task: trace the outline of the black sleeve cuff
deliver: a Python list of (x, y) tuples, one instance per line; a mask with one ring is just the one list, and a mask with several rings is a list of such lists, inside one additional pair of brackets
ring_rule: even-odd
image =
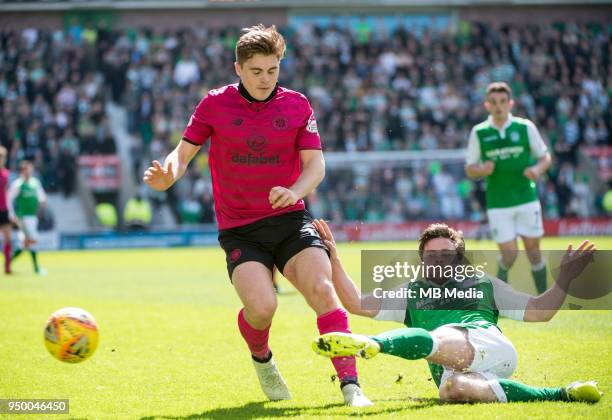
[(202, 146), (202, 145), (195, 142), (185, 137), (182, 137), (182, 141), (184, 141), (191, 144), (195, 146)]

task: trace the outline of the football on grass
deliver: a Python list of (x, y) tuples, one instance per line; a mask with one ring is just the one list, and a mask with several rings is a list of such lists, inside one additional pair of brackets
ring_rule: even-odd
[(78, 363), (83, 361), (90, 357), (95, 351), (97, 347), (99, 337), (98, 328), (95, 320), (91, 314), (82, 309), (74, 307), (66, 307), (54, 312), (47, 321), (44, 333), (44, 339), (47, 350), (57, 359), (63, 362), (72, 363)]

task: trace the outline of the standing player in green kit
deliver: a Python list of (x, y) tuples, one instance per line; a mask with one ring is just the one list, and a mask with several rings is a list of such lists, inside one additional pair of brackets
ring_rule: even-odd
[(38, 262), (36, 244), (38, 240), (38, 213), (40, 206), (45, 205), (47, 200), (46, 195), (40, 181), (33, 176), (34, 165), (29, 161), (22, 161), (20, 164), (20, 177), (13, 181), (9, 189), (8, 197), (13, 209), (17, 220), (20, 230), (19, 236), (22, 248), (15, 249), (12, 258), (13, 259), (20, 255), (23, 249), (28, 249), (31, 255), (35, 273), (41, 275), (45, 275), (46, 271), (39, 266)]
[(498, 262), (498, 278), (508, 282), (508, 272), (518, 256), (517, 236), (521, 236), (529, 259), (536, 288), (540, 294), (546, 290), (546, 266), (540, 251), (540, 238), (544, 235), (541, 206), (537, 194), (535, 181), (547, 170), (551, 162), (551, 157), (545, 144), (535, 125), (529, 120), (513, 116), (510, 112), (514, 104), (510, 87), (505, 82), (498, 82), (488, 85), (485, 106), (490, 115), (487, 120), (473, 127), (468, 143), (466, 161), (466, 174), (472, 178), (486, 177), (486, 204), (491, 233), (501, 252)]

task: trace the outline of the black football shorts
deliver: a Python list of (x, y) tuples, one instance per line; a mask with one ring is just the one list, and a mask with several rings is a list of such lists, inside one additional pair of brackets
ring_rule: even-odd
[(5, 225), (10, 223), (9, 216), (9, 214), (7, 210), (3, 210), (5, 211), (0, 211), (0, 226)]
[(295, 255), (304, 249), (311, 247), (317, 247), (327, 250), (325, 245), (314, 225), (312, 216), (305, 210), (287, 213), (262, 219), (246, 225), (220, 231), (218, 238), (221, 246), (226, 254), (227, 269), (230, 279), (236, 266), (248, 261), (256, 261), (261, 263), (272, 270), (274, 265), (282, 273), (287, 262)]

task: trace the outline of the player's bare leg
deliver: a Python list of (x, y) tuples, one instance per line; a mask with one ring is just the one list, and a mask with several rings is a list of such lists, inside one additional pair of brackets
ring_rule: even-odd
[(23, 228), (19, 234), (20, 237), (21, 247), (14, 250), (11, 257), (11, 262), (15, 260), (25, 250), (29, 251), (31, 255), (34, 270), (36, 274), (43, 275), (47, 274), (46, 270), (38, 266), (37, 251), (35, 247), (37, 241), (30, 236)]
[(311, 247), (303, 250), (291, 258), (284, 267), (283, 274), (296, 288), (304, 297), (311, 308), (320, 316), (340, 307), (339, 301), (337, 297), (331, 281), (331, 265), (329, 259), (324, 250), (320, 248)]
[(542, 254), (540, 250), (540, 237), (530, 237), (522, 236), (523, 243), (527, 252), (527, 256), (531, 264), (531, 270), (537, 290), (539, 294), (543, 293), (547, 288), (547, 274), (545, 262), (542, 258)]
[(447, 402), (497, 402), (498, 398), (487, 379), (478, 373), (458, 373), (448, 378), (439, 388), (439, 396), (442, 401)]
[[(317, 326), (321, 334), (335, 332), (350, 333), (347, 314), (340, 304), (331, 281), (331, 265), (329, 259), (324, 250), (320, 248), (311, 247), (303, 250), (291, 258), (284, 267), (283, 274), (296, 288), (304, 297), (309, 305), (317, 313)], [(368, 406), (372, 405), (371, 401), (363, 394), (359, 386), (355, 360), (354, 356), (332, 358), (332, 362), (340, 380), (345, 404), (353, 406)]]
[(533, 266), (534, 265), (540, 263), (542, 260), (542, 255), (540, 249), (540, 237), (531, 237), (521, 236), (524, 245), (527, 252), (527, 256)]
[(237, 266), (232, 273), (232, 282), (240, 299), (245, 307), (243, 313), (246, 321), (255, 328), (260, 329), (268, 327), (271, 323), (277, 307), (277, 300), (271, 282), (271, 271), (261, 263), (253, 261), (248, 261)]
[(47, 271), (43, 268), (39, 266), (38, 259), (38, 254), (36, 246), (37, 240), (31, 237), (27, 237), (24, 241), (24, 249), (28, 250), (31, 256), (33, 267), (36, 274), (44, 276), (47, 275)]
[(514, 263), (518, 255), (518, 245), (516, 239), (513, 240), (497, 244), (501, 253), (498, 259), (498, 270), (497, 277), (506, 282), (508, 281), (508, 272)]
[(271, 280), (271, 271), (260, 262), (248, 261), (237, 266), (232, 273), (232, 282), (244, 306), (238, 316), (238, 323), (239, 329), (251, 352), (254, 365), (262, 390), (270, 400), (283, 400), (292, 398), (288, 388), (277, 367), (268, 344), (268, 337), (271, 324), (277, 305), (276, 295)]
[(10, 274), (11, 270), (10, 266), (12, 249), (11, 236), (11, 228), (10, 224), (6, 224), (1, 227), (3, 242), (3, 252), (5, 260), (4, 269), (6, 274)]
[(457, 370), (467, 369), (472, 363), (474, 359), (474, 349), (468, 339), (468, 335), (466, 330), (462, 328), (448, 327), (441, 327), (430, 333), (437, 345), (435, 351), (427, 359), (428, 361), (448, 367)]
[(499, 378), (487, 373), (458, 373), (451, 376), (440, 386), (439, 393), (441, 401), (462, 403), (469, 402), (520, 402), (543, 401), (560, 401), (597, 403), (603, 395), (599, 390), (595, 381), (576, 381), (564, 387), (534, 387), (511, 379)]

